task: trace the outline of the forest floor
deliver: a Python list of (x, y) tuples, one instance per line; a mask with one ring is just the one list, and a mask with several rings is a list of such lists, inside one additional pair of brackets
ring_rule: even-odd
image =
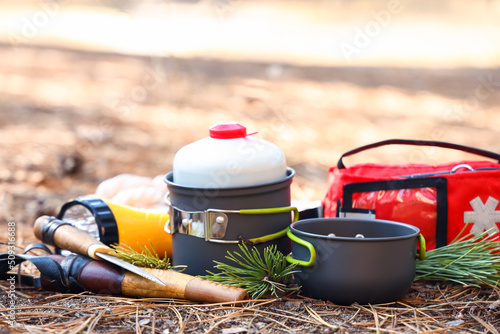
[[(336, 164), (342, 153), (359, 146), (390, 138), (428, 139), (453, 142), (499, 152), (498, 127), (500, 123), (500, 68), (493, 66), (433, 66), (386, 63), (382, 65), (303, 64), (286, 61), (205, 58), (200, 56), (153, 56), (41, 44), (13, 46), (6, 41), (0, 48), (0, 217), (3, 226), (12, 221), (16, 226), (16, 244), (21, 247), (33, 242), (32, 224), (38, 216), (57, 214), (61, 205), (74, 197), (93, 193), (100, 182), (119, 174), (127, 173), (146, 176), (162, 175), (171, 171), (174, 154), (184, 145), (207, 136), (208, 127), (218, 122), (232, 120), (238, 121), (260, 137), (278, 145), (284, 152), (289, 166), (297, 171), (292, 186), (292, 199), (302, 202), (320, 201), (325, 194), (328, 168)], [(26, 288), (18, 289), (17, 329), (5, 327), (5, 331), (55, 332), (92, 331), (177, 333), (186, 332), (248, 333), (315, 332), (357, 332), (498, 333), (500, 291), (496, 288), (461, 287), (453, 284), (417, 282), (404, 300), (386, 305), (342, 307), (293, 295), (278, 300), (266, 299), (252, 302), (244, 307), (227, 305), (198, 305), (180, 301), (126, 299), (93, 294), (75, 295), (55, 294)], [(401, 163), (454, 161), (469, 157), (461, 153), (421, 148), (398, 147), (367, 152), (347, 160), (348, 164), (368, 161)], [(3, 316), (8, 312), (5, 293), (0, 299)]]

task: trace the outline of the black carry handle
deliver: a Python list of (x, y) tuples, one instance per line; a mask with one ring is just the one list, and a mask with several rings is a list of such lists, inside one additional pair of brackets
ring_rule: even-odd
[(393, 144), (402, 145), (427, 146), (439, 147), (458, 150), (497, 160), (500, 164), (500, 154), (476, 148), (445, 142), (436, 141), (418, 140), (396, 139), (389, 139), (356, 148), (345, 153), (341, 156), (336, 166), (340, 169), (344, 169), (346, 168), (343, 162), (343, 158), (366, 150), (387, 145), (395, 145)]

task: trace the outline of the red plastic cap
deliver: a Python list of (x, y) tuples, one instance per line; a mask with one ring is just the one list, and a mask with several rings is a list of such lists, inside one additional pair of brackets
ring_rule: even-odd
[(219, 123), (213, 126), (209, 129), (210, 137), (217, 139), (227, 139), (242, 138), (247, 136), (246, 127), (243, 126), (236, 122), (228, 122), (224, 123)]

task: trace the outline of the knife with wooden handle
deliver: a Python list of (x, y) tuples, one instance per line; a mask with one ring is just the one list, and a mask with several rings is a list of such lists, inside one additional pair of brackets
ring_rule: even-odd
[(143, 277), (163, 286), (167, 285), (154, 275), (130, 263), (113, 256), (114, 250), (97, 240), (90, 234), (75, 227), (68, 223), (50, 216), (41, 216), (35, 221), (34, 228), (34, 233), (37, 238), (43, 242), (78, 254), (88, 256), (96, 260), (105, 260)]
[[(92, 261), (83, 263), (82, 268), (76, 269), (77, 265), (72, 265), (73, 270), (77, 271), (75, 278), (86, 290), (98, 293), (107, 293), (138, 297), (180, 298), (194, 301), (209, 302), (230, 302), (248, 299), (248, 294), (245, 289), (220, 284), (176, 271), (145, 268), (140, 268), (124, 261), (127, 267), (123, 269), (129, 269), (129, 265), (141, 270), (166, 283), (160, 286), (154, 282), (145, 279), (132, 272), (125, 272), (116, 266), (102, 261)], [(99, 260), (104, 255), (115, 258), (108, 254), (112, 249), (98, 241), (87, 232), (79, 230), (68, 223), (49, 216), (42, 216), (35, 221), (34, 230), (36, 237), (45, 243)], [(60, 263), (65, 256), (55, 255), (49, 256)], [(41, 285), (45, 288), (50, 288), (51, 283), (46, 281)]]
[[(71, 266), (74, 271), (79, 284), (87, 291), (116, 295), (122, 295), (132, 297), (177, 298), (200, 302), (210, 302), (214, 303), (243, 301), (248, 299), (248, 294), (245, 289), (224, 285), (172, 270), (146, 269), (168, 284), (164, 287), (156, 284), (148, 280), (146, 280), (130, 272), (126, 272), (122, 269), (109, 263), (101, 261), (89, 261), (91, 262), (76, 263)], [(44, 289), (57, 291), (57, 285), (41, 277), (41, 285)], [(66, 258), (61, 255), (52, 255), (49, 257), (61, 264)]]

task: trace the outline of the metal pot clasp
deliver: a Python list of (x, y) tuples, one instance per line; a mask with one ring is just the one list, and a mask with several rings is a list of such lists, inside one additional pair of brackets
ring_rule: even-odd
[(194, 236), (199, 238), (203, 238), (208, 241), (212, 239), (220, 239), (224, 237), (226, 232), (228, 222), (227, 211), (214, 209), (210, 209), (203, 211), (184, 211), (172, 206), (171, 205), (170, 214), (169, 224), (169, 234), (179, 233)]
[(298, 212), (297, 208), (293, 206), (272, 208), (247, 209), (235, 210), (209, 209), (202, 211), (188, 211), (182, 210), (174, 206), (170, 205), (170, 217), (165, 226), (165, 231), (171, 234), (179, 233), (194, 236), (199, 238), (203, 238), (207, 241), (219, 243), (239, 243), (243, 242), (254, 243), (259, 243), (271, 240), (284, 236), (289, 228), (276, 233), (252, 239), (228, 240), (223, 239), (225, 235), (229, 221), (228, 214), (243, 214), (247, 215), (260, 214), (272, 214), (279, 213), (294, 212), (293, 221), (298, 220)]

